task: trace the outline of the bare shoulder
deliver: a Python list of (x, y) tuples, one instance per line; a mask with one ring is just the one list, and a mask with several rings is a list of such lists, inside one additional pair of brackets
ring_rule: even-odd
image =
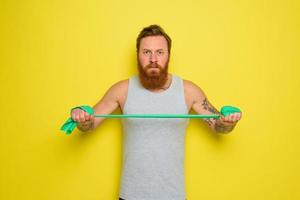
[(186, 104), (189, 110), (196, 104), (200, 102), (203, 102), (205, 98), (205, 95), (201, 88), (191, 81), (187, 80), (183, 80), (184, 90), (184, 92)]
[(128, 89), (129, 81), (129, 79), (124, 79), (126, 80), (122, 80), (117, 82), (110, 87), (109, 91), (114, 93), (119, 94), (126, 93)]
[(183, 80), (185, 95), (186, 93), (186, 97), (191, 98), (205, 98), (205, 95), (202, 89), (197, 85), (191, 81), (187, 80)]
[(95, 106), (94, 109), (99, 113), (111, 113), (118, 105), (122, 106), (124, 101), (124, 99), (126, 99), (128, 87), (128, 83), (129, 83), (128, 79), (124, 80), (122, 80), (117, 82), (110, 87), (106, 92), (105, 94), (98, 102)]
[(114, 87), (120, 89), (126, 87), (128, 87), (129, 81), (129, 79), (123, 79), (125, 80), (121, 80), (112, 85), (112, 87)]
[(129, 83), (129, 79), (127, 79), (119, 81), (112, 85), (108, 92), (107, 91), (107, 96), (109, 96), (120, 105), (121, 109), (123, 109), (125, 102), (127, 98), (128, 89)]

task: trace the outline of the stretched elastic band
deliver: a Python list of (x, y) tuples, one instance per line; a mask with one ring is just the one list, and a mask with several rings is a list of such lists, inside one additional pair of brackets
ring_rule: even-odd
[[(83, 110), (89, 114), (94, 116), (95, 117), (100, 118), (218, 118), (221, 116), (217, 114), (206, 115), (198, 114), (96, 114), (94, 115), (94, 113), (93, 109), (89, 106), (79, 106), (71, 109), (79, 108)], [(62, 125), (61, 130), (65, 131), (69, 135), (74, 129), (77, 125), (77, 121), (76, 123), (71, 117)], [(242, 111), (238, 108), (231, 106), (223, 106), (221, 109), (221, 115), (226, 116), (233, 113), (240, 112)]]
[(191, 114), (96, 114), (98, 115), (94, 115), (94, 117), (99, 118), (218, 118), (221, 116), (219, 115), (209, 115)]

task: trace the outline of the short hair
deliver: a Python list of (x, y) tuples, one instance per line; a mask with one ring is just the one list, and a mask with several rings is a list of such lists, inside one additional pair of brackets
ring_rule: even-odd
[(171, 39), (165, 31), (158, 25), (154, 24), (144, 28), (143, 29), (139, 34), (137, 39), (136, 42), (136, 46), (137, 52), (139, 52), (140, 44), (141, 40), (146, 37), (151, 36), (162, 36), (166, 39), (168, 47), (168, 53), (170, 54), (171, 49), (171, 45), (172, 41)]

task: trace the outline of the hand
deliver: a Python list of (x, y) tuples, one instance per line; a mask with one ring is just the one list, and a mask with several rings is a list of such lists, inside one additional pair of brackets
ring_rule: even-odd
[(242, 113), (241, 112), (238, 112), (230, 114), (225, 117), (226, 116), (221, 115), (220, 120), (223, 122), (231, 124), (238, 122), (241, 118), (242, 117)]
[(79, 122), (83, 122), (90, 121), (94, 120), (94, 116), (89, 114), (83, 110), (78, 108), (74, 109), (71, 112), (71, 116), (74, 121)]

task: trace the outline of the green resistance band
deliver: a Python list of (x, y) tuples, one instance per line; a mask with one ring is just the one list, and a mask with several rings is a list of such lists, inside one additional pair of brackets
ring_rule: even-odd
[[(93, 109), (89, 106), (81, 106), (71, 109), (79, 108), (83, 110), (89, 114), (92, 115), (97, 118), (218, 118), (221, 116), (220, 115), (212, 114), (208, 115), (198, 114), (94, 114), (94, 113)], [(68, 134), (70, 134), (74, 129), (77, 125), (77, 122), (76, 122), (70, 117), (63, 125), (61, 128), (62, 131), (64, 131)], [(226, 116), (233, 113), (240, 112), (242, 112), (238, 108), (231, 106), (223, 106), (221, 109), (221, 114), (224, 116)]]
[[(77, 122), (75, 121), (70, 117), (61, 127), (60, 130), (65, 131), (67, 135), (68, 134), (72, 134), (71, 133), (75, 128), (77, 126)], [(93, 108), (87, 105), (82, 105), (84, 106), (80, 106), (72, 108), (71, 111), (74, 109), (79, 108), (83, 110), (89, 114), (92, 115), (94, 114), (94, 112)]]
[(98, 115), (94, 115), (94, 117), (99, 118), (218, 118), (221, 116), (219, 115), (208, 115), (190, 114), (114, 114), (108, 115), (104, 114), (100, 114)]

